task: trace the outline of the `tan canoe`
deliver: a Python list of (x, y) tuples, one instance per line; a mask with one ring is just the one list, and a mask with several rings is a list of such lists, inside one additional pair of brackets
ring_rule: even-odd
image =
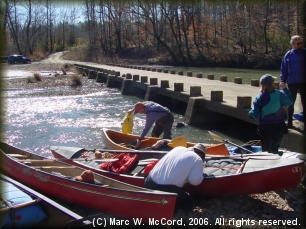
[[(130, 147), (130, 143), (137, 140), (139, 137), (138, 135), (128, 134), (124, 134), (120, 132), (104, 128), (103, 127), (102, 131), (102, 135), (104, 143), (106, 147), (107, 148), (111, 150), (134, 150)], [(224, 143), (221, 144), (211, 145), (206, 146), (207, 150), (206, 154), (209, 155), (222, 155), (226, 156), (230, 155)], [(157, 142), (159, 140), (161, 140), (161, 138), (150, 137), (146, 137), (141, 141), (140, 148), (146, 148), (151, 146)], [(187, 147), (191, 147), (195, 145), (197, 143), (187, 142)]]

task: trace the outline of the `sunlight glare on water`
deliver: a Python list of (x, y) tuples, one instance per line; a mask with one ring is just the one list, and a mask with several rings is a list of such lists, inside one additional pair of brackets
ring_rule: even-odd
[[(28, 77), (32, 77), (35, 72), (38, 72), (33, 69), (33, 71), (14, 70), (11, 69), (9, 70), (4, 70), (3, 73), (4, 78), (20, 78), (20, 79)], [(62, 74), (62, 71), (39, 71), (39, 74), (42, 76), (48, 76), (58, 74)], [(76, 73), (70, 72), (65, 72), (70, 75)]]
[[(29, 149), (37, 149), (46, 152), (45, 147), (51, 145), (84, 146), (90, 147), (99, 146), (103, 146), (101, 135), (101, 128), (104, 127), (119, 130), (121, 129), (121, 120), (126, 110), (130, 109), (133, 105), (135, 101), (127, 101), (123, 100), (121, 94), (115, 90), (105, 90), (98, 93), (82, 96), (50, 97), (38, 97), (16, 98), (10, 98), (6, 100), (6, 106), (7, 110), (5, 123), (6, 133), (10, 143), (25, 146)], [(37, 147), (30, 147), (35, 144)]]
[[(49, 147), (53, 145), (92, 148), (104, 148), (101, 131), (103, 127), (109, 128), (114, 130), (121, 131), (121, 121), (127, 111), (132, 108), (137, 101), (142, 101), (138, 98), (133, 96), (123, 96), (118, 89), (97, 85), (102, 91), (86, 95), (66, 96), (40, 97), (22, 96), (18, 94), (26, 90), (9, 90), (5, 92), (5, 119), (4, 123), (6, 142), (20, 148), (45, 156), (51, 156)], [(212, 143), (212, 139), (206, 131), (193, 126), (185, 126), (184, 128), (172, 128), (172, 137), (185, 135), (190, 142), (197, 142)], [(145, 124), (145, 115), (134, 115), (134, 121), (133, 134), (140, 135)], [(175, 118), (175, 122), (184, 122), (184, 118), (182, 115), (173, 113)], [(72, 90), (69, 88), (59, 88), (62, 90)], [(150, 131), (146, 136), (150, 136)], [(39, 89), (42, 90), (51, 90), (49, 89)]]

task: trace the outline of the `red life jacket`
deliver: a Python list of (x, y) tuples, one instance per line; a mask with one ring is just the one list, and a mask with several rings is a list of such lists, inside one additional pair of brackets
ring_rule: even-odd
[(148, 175), (149, 173), (159, 161), (160, 160), (156, 160), (151, 162), (150, 162), (145, 168), (143, 172), (144, 174)]
[(124, 174), (127, 173), (130, 168), (137, 163), (138, 163), (138, 155), (136, 154), (131, 156), (130, 154), (120, 153), (122, 154), (117, 154), (112, 157), (113, 158), (118, 158), (118, 160), (113, 162), (105, 162), (100, 165), (100, 169), (116, 173), (120, 174)]

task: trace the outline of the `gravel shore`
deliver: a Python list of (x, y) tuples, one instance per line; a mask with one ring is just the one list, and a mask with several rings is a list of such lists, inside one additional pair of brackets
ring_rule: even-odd
[[(71, 65), (63, 63), (50, 63), (46, 61), (39, 62), (34, 62), (29, 65), (12, 65), (4, 66), (6, 70), (20, 70), (32, 72), (30, 76), (7, 79), (4, 80), (6, 90), (7, 89), (21, 89), (25, 91), (18, 96), (31, 96), (35, 97), (50, 96), (60, 96), (83, 95), (101, 91), (101, 83), (96, 83), (96, 82), (78, 74), (76, 69)], [(74, 83), (75, 76), (79, 78), (81, 83), (78, 85)], [(35, 89), (50, 89), (48, 90), (42, 90), (40, 91)], [(35, 78), (35, 75), (40, 77)]]
[[(197, 227), (200, 225), (190, 225), (193, 218), (201, 219), (208, 223), (216, 228), (234, 228), (238, 227), (259, 228), (283, 228), (281, 222), (274, 226), (268, 225), (263, 226), (261, 220), (297, 220), (299, 228), (305, 227), (305, 186), (301, 184), (296, 187), (291, 189), (244, 196), (239, 196), (223, 198), (201, 199), (197, 200), (197, 205), (191, 212), (182, 212), (180, 211), (175, 214), (174, 219), (183, 219), (191, 227)], [(68, 68), (69, 62), (53, 56), (52, 58), (27, 65), (7, 65), (2, 69), (33, 71), (33, 76), (29, 76), (22, 78), (10, 79), (4, 78), (5, 89), (24, 89), (24, 92), (18, 96), (67, 96), (94, 93), (100, 91), (101, 84), (82, 76), (82, 85), (74, 85), (73, 78), (78, 75), (73, 68)], [(41, 81), (34, 80), (34, 74), (36, 73), (41, 75)], [(85, 216), (91, 211), (81, 211), (79, 214)], [(62, 69), (67, 70), (67, 75), (64, 75)], [(51, 90), (46, 90), (41, 91), (37, 90), (42, 88)], [(59, 90), (64, 87), (66, 90)], [(285, 228), (290, 228), (293, 226), (288, 226)]]

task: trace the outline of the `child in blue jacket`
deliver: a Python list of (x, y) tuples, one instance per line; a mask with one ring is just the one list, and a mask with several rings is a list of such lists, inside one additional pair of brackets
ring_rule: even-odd
[(249, 116), (253, 119), (259, 119), (258, 133), (260, 137), (262, 146), (262, 151), (277, 152), (283, 137), (288, 131), (287, 127), (285, 123), (286, 118), (286, 114), (284, 108), (289, 106), (293, 104), (289, 89), (284, 86), (282, 91), (275, 89), (274, 84), (274, 78), (277, 78), (269, 74), (265, 74), (260, 78), (261, 90), (259, 94), (255, 98), (253, 104), (253, 108), (249, 112)]

